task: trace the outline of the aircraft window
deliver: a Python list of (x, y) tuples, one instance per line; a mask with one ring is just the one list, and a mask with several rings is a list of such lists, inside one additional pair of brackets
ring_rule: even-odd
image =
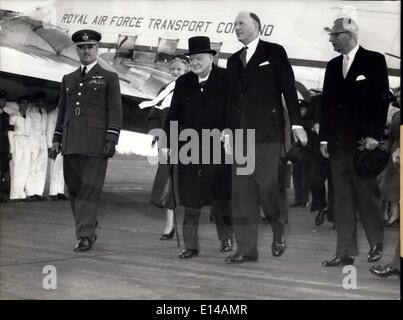
[(123, 34), (119, 34), (117, 43), (116, 48), (116, 53), (115, 58), (126, 58), (131, 59), (133, 55), (135, 45), (137, 38), (137, 36), (132, 36)]
[(179, 39), (175, 39), (159, 38), (158, 42), (157, 53), (156, 62), (164, 62), (166, 63), (170, 61), (172, 57), (176, 54), (176, 50), (179, 42)]

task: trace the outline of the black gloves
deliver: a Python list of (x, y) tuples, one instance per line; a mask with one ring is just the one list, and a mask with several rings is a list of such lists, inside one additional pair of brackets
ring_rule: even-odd
[(115, 143), (111, 141), (106, 141), (105, 146), (104, 144), (103, 155), (106, 158), (112, 158), (115, 153)]

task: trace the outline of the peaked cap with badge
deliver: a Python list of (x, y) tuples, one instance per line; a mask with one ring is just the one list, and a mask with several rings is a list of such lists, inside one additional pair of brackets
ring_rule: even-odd
[(76, 45), (93, 44), (98, 44), (101, 39), (101, 35), (99, 32), (92, 30), (88, 29), (85, 29), (77, 31), (72, 35), (72, 40)]

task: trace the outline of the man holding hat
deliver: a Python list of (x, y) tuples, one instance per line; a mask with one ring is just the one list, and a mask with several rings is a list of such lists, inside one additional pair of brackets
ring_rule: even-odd
[(71, 205), (76, 226), (76, 235), (78, 242), (74, 251), (79, 252), (90, 250), (97, 237), (95, 233), (97, 222), (97, 211), (106, 173), (108, 159), (115, 154), (115, 146), (118, 141), (122, 120), (122, 105), (118, 75), (102, 68), (97, 62), (98, 44), (101, 39), (101, 34), (95, 31), (86, 29), (75, 32), (72, 36), (81, 64), (77, 70), (63, 77), (60, 98), (58, 107), (59, 111), (51, 151), (53, 157), (61, 151), (64, 157), (64, 177), (69, 192)]
[(330, 41), (337, 52), (342, 53), (327, 64), (324, 82), (323, 93), (323, 105), (319, 132), (322, 156), (329, 157), (334, 186), (335, 223), (337, 234), (336, 256), (322, 262), (323, 266), (328, 267), (352, 264), (357, 253), (357, 229), (356, 210), (360, 216), (370, 247), (367, 258), (369, 262), (378, 261), (382, 256), (384, 235), (381, 214), (381, 202), (378, 184), (376, 177), (368, 178), (362, 178), (354, 168), (353, 162), (354, 154), (357, 149), (375, 149), (383, 135), (385, 126), (389, 100), (387, 67), (385, 59), (382, 54), (364, 49), (358, 43), (358, 27), (354, 20), (349, 17), (335, 19), (333, 28), (325, 28), (330, 34)]
[[(178, 170), (178, 182), (179, 204), (185, 207), (183, 226), (183, 235), (185, 248), (178, 256), (184, 259), (198, 255), (199, 250), (197, 231), (202, 206), (211, 206), (219, 201), (223, 206), (216, 213), (216, 221), (219, 238), (222, 242), (221, 251), (226, 251), (232, 249), (232, 223), (228, 201), (230, 197), (230, 167), (223, 164), (225, 159), (221, 158), (221, 164), (213, 164), (213, 148), (210, 148), (210, 139), (201, 139), (203, 129), (213, 130), (214, 129), (223, 130), (225, 123), (225, 113), (227, 76), (225, 70), (214, 65), (212, 60), (217, 51), (211, 49), (209, 38), (204, 36), (189, 37), (189, 58), (191, 71), (183, 75), (177, 79), (170, 107), (166, 119), (164, 127), (169, 143), (170, 127), (170, 122), (176, 121), (180, 130), (192, 129), (196, 131), (199, 139), (198, 150), (198, 158), (185, 164), (183, 157), (179, 157)], [(179, 151), (183, 145), (190, 145), (193, 141), (179, 141)], [(209, 156), (202, 153), (210, 150)], [(221, 157), (225, 156), (222, 150)], [(191, 153), (195, 152), (192, 147)]]

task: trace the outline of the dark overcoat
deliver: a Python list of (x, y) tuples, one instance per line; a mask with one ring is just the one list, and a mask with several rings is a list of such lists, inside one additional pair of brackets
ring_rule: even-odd
[[(179, 133), (185, 129), (194, 129), (197, 133), (199, 138), (199, 154), (198, 163), (193, 163), (185, 164), (179, 158), (178, 171), (178, 181), (179, 205), (190, 207), (199, 207), (211, 205), (213, 200), (217, 198), (222, 199), (229, 199), (230, 195), (230, 167), (227, 165), (213, 164), (213, 152), (211, 147), (210, 149), (209, 164), (203, 164), (201, 160), (203, 152), (202, 144), (207, 142), (202, 140), (202, 129), (217, 129), (223, 131), (225, 124), (225, 110), (227, 95), (227, 86), (228, 82), (226, 70), (213, 65), (213, 68), (202, 91), (197, 77), (194, 73), (190, 72), (182, 76), (177, 79), (171, 105), (167, 115), (164, 127), (168, 137), (168, 143), (170, 143), (171, 135), (169, 131), (169, 125), (171, 121), (177, 121), (179, 126)], [(179, 141), (179, 150), (191, 140), (188, 137), (187, 141)], [(221, 162), (224, 160), (224, 151), (220, 142)], [(213, 145), (212, 139), (209, 145)], [(170, 151), (174, 152), (173, 147)]]

